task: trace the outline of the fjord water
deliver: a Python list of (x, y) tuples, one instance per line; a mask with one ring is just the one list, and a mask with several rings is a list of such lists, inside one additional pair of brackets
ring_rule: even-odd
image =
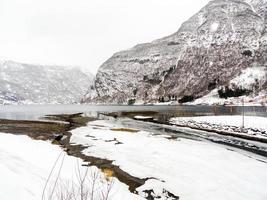
[(239, 106), (179, 106), (159, 105), (155, 106), (149, 105), (138, 105), (134, 106), (120, 105), (122, 106), (114, 105), (7, 105), (3, 106), (0, 106), (0, 119), (23, 120), (38, 120), (46, 115), (57, 114), (63, 114), (86, 113), (96, 115), (100, 113), (118, 112), (138, 112), (140, 113), (150, 111), (156, 112), (156, 116), (160, 122), (166, 122), (169, 118), (173, 117), (186, 116), (195, 116), (218, 115), (235, 115), (242, 114), (244, 108), (245, 115), (260, 116), (267, 117), (267, 107), (261, 106), (247, 106), (243, 107)]

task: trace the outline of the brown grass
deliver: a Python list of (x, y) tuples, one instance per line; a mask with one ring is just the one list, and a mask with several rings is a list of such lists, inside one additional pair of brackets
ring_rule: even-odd
[(102, 171), (102, 172), (105, 176), (107, 181), (109, 181), (113, 178), (115, 173), (114, 172), (112, 169), (106, 168), (104, 168), (100, 170)]
[(111, 128), (110, 130), (114, 131), (127, 132), (136, 133), (140, 131), (138, 129), (126, 128)]

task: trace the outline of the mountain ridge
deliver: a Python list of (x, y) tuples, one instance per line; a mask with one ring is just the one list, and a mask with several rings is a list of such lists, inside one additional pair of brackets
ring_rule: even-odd
[(92, 80), (92, 76), (86, 74), (76, 67), (72, 68), (59, 66), (37, 65), (14, 62), (15, 61), (0, 61), (0, 104), (60, 104), (79, 103), (83, 96), (87, 91), (88, 85)]
[[(168, 100), (173, 99), (182, 99), (188, 97), (196, 99), (209, 94), (213, 88), (225, 87), (229, 85), (230, 81), (241, 74), (244, 69), (254, 66), (263, 67), (266, 69), (267, 57), (267, 0), (214, 0), (210, 2), (197, 13), (181, 25), (177, 32), (166, 37), (147, 43), (137, 45), (130, 49), (118, 52), (100, 66), (93, 85), (84, 102), (109, 103), (129, 103), (129, 101), (148, 103), (154, 103), (164, 99)], [(265, 81), (258, 90), (266, 90)]]

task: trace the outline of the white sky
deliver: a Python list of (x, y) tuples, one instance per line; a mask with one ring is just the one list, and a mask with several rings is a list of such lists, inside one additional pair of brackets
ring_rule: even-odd
[(177, 31), (182, 22), (186, 20), (202, 8), (209, 0), (0, 0), (0, 60), (7, 59), (22, 62), (40, 64), (75, 66), (80, 66), (84, 69), (93, 73), (96, 73), (98, 67), (115, 52), (129, 48), (139, 43), (148, 42), (168, 35)]

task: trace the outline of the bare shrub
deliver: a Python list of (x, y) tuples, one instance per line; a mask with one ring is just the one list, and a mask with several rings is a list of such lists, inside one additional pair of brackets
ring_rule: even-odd
[(77, 160), (75, 172), (75, 176), (72, 180), (68, 181), (61, 179), (60, 176), (64, 161), (64, 156), (62, 157), (58, 171), (54, 173), (56, 164), (60, 159), (58, 158), (55, 163), (46, 182), (42, 196), (42, 200), (108, 200), (111, 192), (114, 181), (113, 177), (105, 176), (105, 173), (101, 173), (101, 171), (95, 167), (81, 167)]

